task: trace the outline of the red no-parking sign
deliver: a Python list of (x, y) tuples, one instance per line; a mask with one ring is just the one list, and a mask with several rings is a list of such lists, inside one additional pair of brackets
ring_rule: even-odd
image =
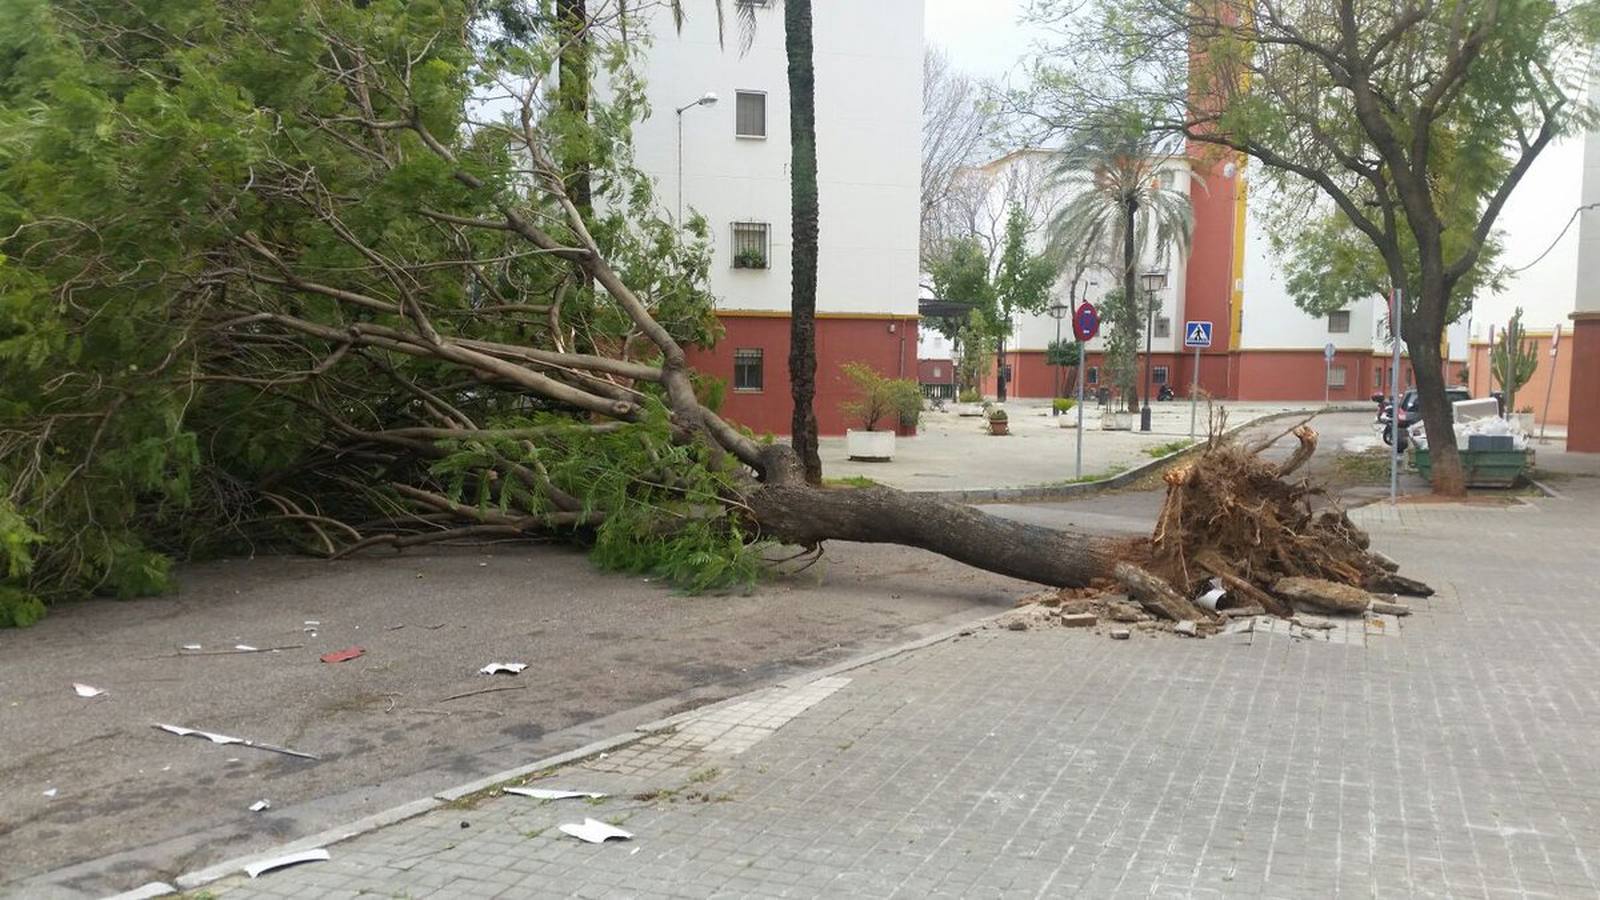
[(1099, 320), (1098, 310), (1090, 303), (1085, 302), (1076, 309), (1073, 318), (1073, 330), (1077, 340), (1085, 342), (1091, 340), (1098, 334)]

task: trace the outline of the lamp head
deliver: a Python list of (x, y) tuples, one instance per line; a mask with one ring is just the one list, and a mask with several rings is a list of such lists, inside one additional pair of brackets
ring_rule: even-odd
[(1162, 290), (1165, 287), (1168, 275), (1162, 271), (1150, 271), (1141, 276), (1142, 284), (1146, 292), (1154, 292)]
[(710, 106), (715, 105), (718, 101), (718, 95), (714, 92), (709, 91), (704, 94), (696, 101), (697, 105), (704, 106)]

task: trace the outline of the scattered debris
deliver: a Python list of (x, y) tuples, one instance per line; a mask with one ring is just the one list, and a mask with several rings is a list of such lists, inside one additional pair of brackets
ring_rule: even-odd
[(1386, 601), (1375, 598), (1369, 604), (1368, 611), (1372, 613), (1387, 614), (1399, 616), (1407, 616), (1412, 613), (1412, 609), (1409, 605)]
[(1371, 595), (1359, 588), (1323, 579), (1292, 576), (1278, 579), (1272, 588), (1275, 593), (1288, 599), (1298, 607), (1306, 607), (1324, 612), (1355, 615), (1365, 612), (1372, 600)]
[(603, 843), (610, 839), (630, 840), (634, 837), (631, 833), (601, 821), (590, 818), (586, 818), (582, 824), (563, 824), (559, 826), (559, 830), (566, 834), (573, 836), (590, 843)]
[(202, 649), (202, 645), (197, 643), (192, 644), (183, 644), (180, 649), (187, 651), (198, 651)]
[(607, 797), (606, 793), (601, 792), (522, 787), (510, 787), (503, 789), (503, 793), (519, 795), (541, 800), (555, 800), (580, 798), (593, 799), (599, 799)]
[(1174, 628), (1174, 632), (1180, 635), (1191, 637), (1198, 637), (1198, 624), (1192, 620), (1186, 620), (1177, 623)]
[(1305, 619), (1297, 616), (1290, 619), (1290, 623), (1306, 630), (1318, 630), (1325, 631), (1332, 630), (1338, 627), (1337, 623), (1325, 620), (1309, 619)]
[(57, 797), (58, 789), (53, 787), (42, 792), (45, 797), (52, 798)]
[(321, 626), (320, 620), (304, 620), (303, 624), (307, 627), (314, 628)]
[(259, 648), (241, 643), (235, 645), (234, 650), (240, 652), (259, 652)]
[(314, 849), (272, 858), (244, 866), (244, 871), (253, 879), (266, 872), (278, 869), (310, 862), (330, 860), (330, 853), (325, 849)]
[(508, 685), (481, 689), (459, 693), (441, 699), (436, 702), (445, 702), (464, 698), (477, 695), (502, 691), (521, 690), (525, 689), (526, 685)]
[(1064, 614), (1059, 617), (1060, 623), (1066, 627), (1091, 627), (1097, 624), (1099, 618), (1091, 613), (1082, 613), (1080, 614)]
[(299, 649), (304, 648), (304, 644), (281, 645), (259, 648), (249, 645), (239, 644), (230, 649), (204, 651), (199, 644), (183, 645), (181, 652), (142, 658), (150, 659), (223, 655), (237, 655), (251, 653), (273, 653), (285, 650)]
[(325, 654), (320, 657), (321, 661), (325, 663), (337, 663), (346, 661), (357, 658), (364, 655), (366, 651), (364, 647), (354, 646), (341, 650), (332, 652)]
[(1209, 611), (1216, 612), (1220, 602), (1227, 593), (1225, 589), (1219, 586), (1220, 579), (1214, 577), (1211, 581), (1212, 587), (1196, 599), (1196, 604)]
[(1027, 623), (1021, 619), (1014, 619), (1007, 624), (1007, 629), (1014, 631), (1025, 631), (1028, 627)]
[(1119, 628), (1110, 630), (1110, 637), (1114, 640), (1129, 640), (1131, 636), (1130, 630), (1125, 628)]
[(480, 668), (479, 673), (484, 675), (505, 674), (515, 675), (527, 668), (527, 664), (518, 662), (510, 663), (492, 662)]
[(93, 698), (105, 694), (107, 691), (81, 683), (73, 683), (73, 687), (76, 694), (82, 698)]
[(1266, 610), (1262, 607), (1258, 605), (1250, 605), (1246, 606), (1230, 608), (1222, 611), (1222, 615), (1228, 618), (1249, 618), (1266, 614)]
[(215, 744), (223, 745), (236, 744), (255, 749), (311, 760), (318, 760), (320, 757), (307, 753), (273, 745), (248, 740), (184, 727), (157, 723), (153, 727), (178, 736), (193, 736), (205, 739)]
[(268, 799), (263, 799), (251, 804), (248, 808), (250, 812), (261, 812), (270, 809), (271, 805)]

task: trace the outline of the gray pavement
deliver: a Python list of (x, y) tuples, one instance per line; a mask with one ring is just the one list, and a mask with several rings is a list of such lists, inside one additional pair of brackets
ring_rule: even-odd
[[(931, 491), (999, 489), (1057, 484), (1076, 478), (1079, 433), (1075, 427), (1063, 428), (1076, 422), (1075, 412), (1052, 418), (1048, 401), (1018, 400), (1006, 403), (1011, 434), (991, 437), (984, 418), (960, 415), (962, 411), (977, 413), (978, 406), (952, 405), (947, 412), (925, 412), (918, 436), (898, 439), (894, 460), (884, 463), (851, 461), (846, 454), (845, 438), (824, 438), (819, 445), (827, 478), (865, 477), (902, 490)], [(1099, 408), (1086, 409), (1082, 471), (1084, 477), (1105, 476), (1151, 461), (1147, 449), (1189, 438), (1191, 409), (1186, 401), (1166, 401), (1152, 405), (1152, 432), (1101, 430)], [(1218, 403), (1215, 411), (1233, 425), (1291, 410), (1315, 408), (1318, 404)], [(1209, 409), (1203, 404), (1198, 407), (1198, 435), (1205, 435)]]
[[(1600, 556), (1600, 459), (1560, 457), (1561, 496), (1504, 504), (1373, 504), (1353, 511), (1379, 547), (1440, 590), (1410, 618), (1350, 631), (1341, 643), (1259, 631), (1196, 641), (1145, 632), (1115, 643), (1096, 630), (974, 628), (963, 636), (804, 684), (775, 688), (704, 710), (624, 747), (537, 778), (540, 785), (610, 791), (606, 800), (546, 802), (482, 795), (330, 847), (331, 861), (210, 885), (227, 897), (878, 896), (1308, 897), (1328, 896), (1576, 897), (1600, 895), (1600, 767), (1594, 766), (1594, 739), (1600, 732)], [(636, 835), (631, 842), (585, 845), (556, 828), (589, 816), (614, 822)]]

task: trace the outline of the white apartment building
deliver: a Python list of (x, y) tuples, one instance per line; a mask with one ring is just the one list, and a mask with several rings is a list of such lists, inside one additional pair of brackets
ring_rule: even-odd
[[(788, 376), (790, 284), (790, 113), (782, 4), (756, 1), (754, 41), (742, 52), (736, 16), (729, 14), (723, 43), (710, 4), (692, 9), (679, 34), (665, 8), (655, 9), (650, 25), (653, 40), (643, 72), (652, 114), (634, 128), (636, 162), (656, 179), (661, 204), (675, 214), (680, 190), (683, 214), (699, 213), (707, 220), (715, 249), (710, 284), (726, 334), (716, 347), (694, 351), (695, 365), (728, 383), (724, 413), (759, 432), (788, 433), (791, 417)], [(838, 368), (847, 362), (864, 362), (892, 376), (914, 377), (917, 322), (923, 0), (874, 0), (867, 2), (818, 2), (814, 9), (815, 100), (819, 183), (818, 392), (815, 407), (822, 433), (841, 433), (847, 424), (839, 406), (852, 395)], [(709, 105), (695, 102), (710, 93), (717, 99)]]

